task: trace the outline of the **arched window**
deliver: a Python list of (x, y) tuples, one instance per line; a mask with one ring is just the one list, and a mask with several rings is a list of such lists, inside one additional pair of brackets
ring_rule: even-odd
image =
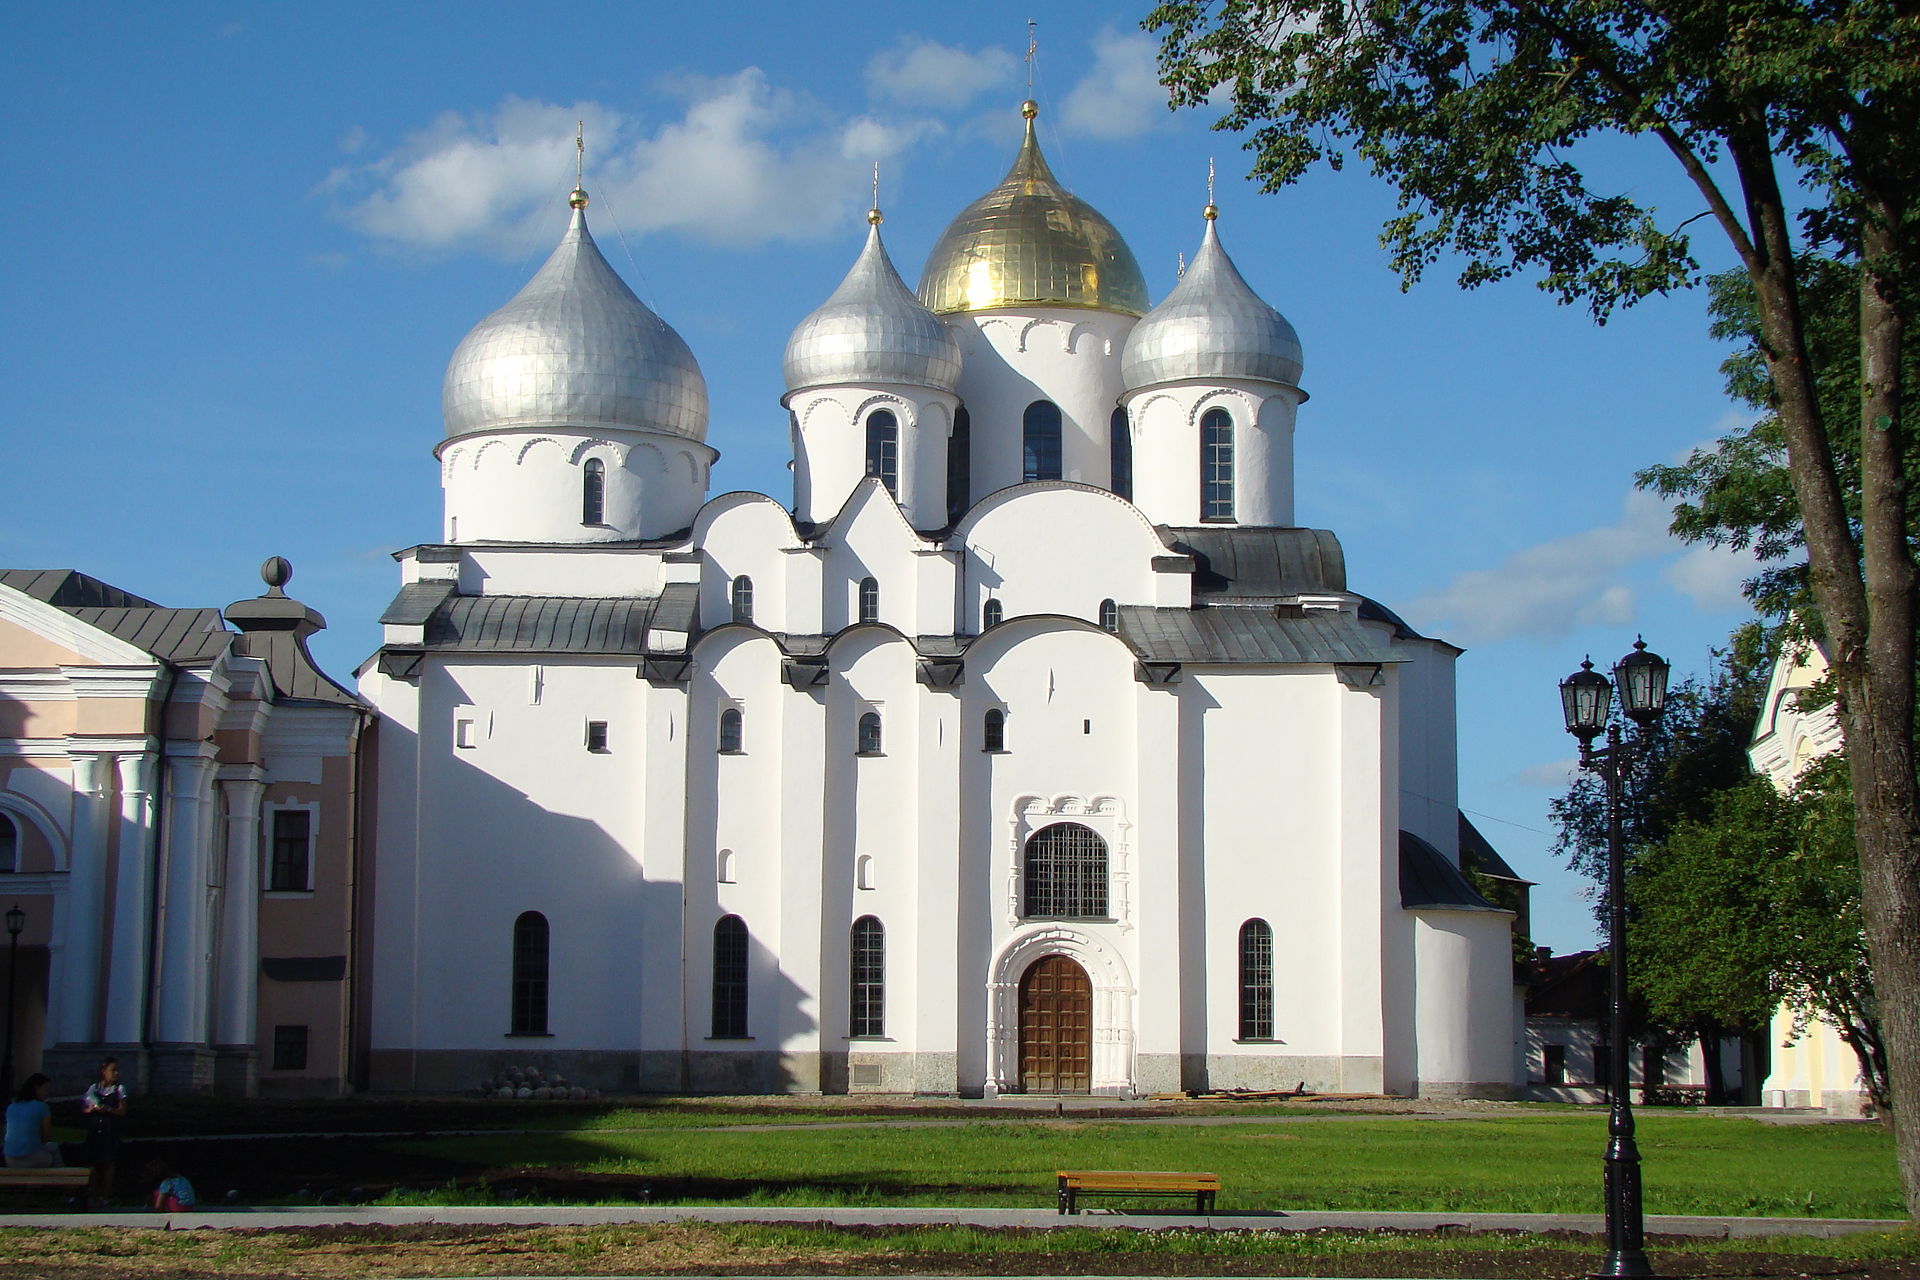
[(970, 496), (970, 416), (965, 406), (956, 407), (952, 429), (948, 442), (947, 461), (947, 519), (949, 525), (957, 524), (968, 508)]
[(586, 525), (598, 525), (604, 523), (605, 506), (604, 502), (605, 482), (604, 464), (598, 459), (589, 459), (584, 463), (582, 485), (582, 511), (581, 522)]
[(1133, 451), (1127, 411), (1123, 408), (1116, 408), (1110, 418), (1110, 452), (1111, 492), (1129, 501), (1133, 501)]
[(539, 912), (527, 911), (518, 916), (513, 928), (511, 1011), (511, 1034), (518, 1036), (540, 1036), (548, 1034), (549, 930), (547, 919)]
[(748, 1036), (748, 968), (749, 942), (747, 929), (740, 917), (727, 914), (716, 923), (713, 936), (712, 1010), (711, 1035), (713, 1039), (740, 1039)]
[(986, 710), (983, 717), (983, 750), (990, 752), (1005, 751), (1005, 712), (997, 708)]
[(858, 621), (862, 623), (874, 623), (879, 621), (879, 585), (874, 577), (866, 577), (861, 580), (858, 590)]
[(1232, 418), (1225, 410), (1216, 408), (1203, 415), (1201, 426), (1201, 517), (1203, 521), (1232, 521), (1234, 517), (1234, 439)]
[(1119, 625), (1119, 612), (1117, 604), (1114, 600), (1109, 598), (1102, 601), (1099, 607), (1099, 625), (1105, 631), (1118, 633)]
[(1108, 914), (1108, 857), (1106, 844), (1098, 834), (1079, 823), (1061, 822), (1042, 828), (1026, 840), (1023, 862), (1023, 915), (1030, 917), (1105, 918)]
[(884, 928), (874, 916), (862, 916), (853, 923), (850, 939), (850, 1037), (878, 1037), (884, 1035)]
[(879, 478), (889, 494), (897, 495), (898, 459), (898, 431), (897, 420), (892, 412), (882, 409), (874, 412), (867, 418), (865, 474)]
[(1239, 935), (1239, 1040), (1271, 1040), (1274, 1036), (1273, 934), (1267, 921), (1256, 918), (1247, 920), (1241, 927)]
[(991, 597), (984, 602), (982, 613), (982, 630), (984, 631), (1002, 622), (1004, 617), (1003, 606), (997, 598)]
[(718, 750), (723, 753), (740, 753), (743, 749), (743, 714), (738, 708), (726, 708), (720, 715), (718, 729)]
[(882, 755), (882, 723), (880, 714), (871, 710), (860, 715), (858, 723), (857, 753), (861, 755)]
[(19, 849), (20, 843), (18, 831), (11, 818), (4, 814), (0, 814), (0, 873), (10, 873), (17, 872), (19, 868)]
[(750, 577), (742, 575), (734, 578), (731, 585), (730, 596), (732, 620), (739, 623), (751, 623), (753, 619), (753, 585)]
[(1062, 475), (1061, 439), (1062, 421), (1059, 408), (1050, 401), (1041, 400), (1031, 403), (1025, 411), (1023, 421), (1023, 481), (1059, 480)]

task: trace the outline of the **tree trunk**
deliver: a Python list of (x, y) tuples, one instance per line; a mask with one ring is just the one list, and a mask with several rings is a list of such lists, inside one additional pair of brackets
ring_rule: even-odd
[(1727, 1093), (1725, 1075), (1720, 1055), (1721, 1028), (1713, 1024), (1700, 1024), (1697, 1028), (1697, 1037), (1702, 1054), (1706, 1086), (1705, 1102), (1709, 1105), (1727, 1105)]

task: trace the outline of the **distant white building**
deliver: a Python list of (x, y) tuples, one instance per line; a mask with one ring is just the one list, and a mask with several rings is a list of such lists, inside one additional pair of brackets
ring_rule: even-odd
[(865, 246), (838, 290), (796, 328), (784, 356), (795, 480), (791, 507), (760, 493), (709, 493), (705, 382), (687, 345), (630, 292), (594, 247), (580, 190), (562, 243), (524, 289), (460, 343), (445, 378), (442, 540), (400, 552), (403, 584), (360, 688), (380, 712), (370, 1065), (373, 1088), (455, 1088), (516, 1062), (617, 1089), (1130, 1092), (1246, 1087), (1507, 1096), (1516, 1054), (1509, 915), (1483, 900), (1459, 873), (1452, 645), (1423, 637), (1349, 587), (1335, 536), (1294, 526), (1293, 431), (1304, 392), (1295, 330), (1245, 284), (1208, 221), (1191, 269), (1157, 307), (1114, 225), (1057, 183), (1042, 157), (1028, 104), (1026, 136), (1007, 178), (953, 219), (911, 293), (886, 256), (875, 211)]

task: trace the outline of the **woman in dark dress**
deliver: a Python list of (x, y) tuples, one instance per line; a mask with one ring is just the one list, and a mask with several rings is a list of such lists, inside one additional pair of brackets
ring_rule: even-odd
[(97, 1080), (87, 1088), (81, 1104), (87, 1130), (86, 1146), (91, 1170), (89, 1189), (90, 1207), (102, 1207), (108, 1203), (114, 1188), (116, 1164), (122, 1140), (121, 1127), (127, 1108), (127, 1091), (119, 1080), (118, 1058), (108, 1057), (101, 1061)]

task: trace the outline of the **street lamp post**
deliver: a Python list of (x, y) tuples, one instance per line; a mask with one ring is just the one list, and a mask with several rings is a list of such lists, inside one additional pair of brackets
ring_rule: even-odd
[[(1611, 714), (1612, 697), (1617, 688), (1623, 714), (1644, 730), (1658, 720), (1663, 711), (1670, 666), (1637, 639), (1633, 650), (1616, 664), (1612, 682), (1594, 671), (1590, 660), (1560, 684), (1566, 728), (1580, 741), (1580, 765), (1601, 775), (1606, 790), (1610, 1021), (1609, 1141), (1604, 1159), (1605, 1209), (1608, 1252), (1599, 1277), (1647, 1277), (1653, 1274), (1645, 1252), (1639, 1152), (1635, 1143), (1628, 1074), (1626, 926), (1622, 827), (1623, 779), (1631, 758), (1618, 719)], [(1606, 746), (1596, 750), (1592, 743), (1604, 733)]]
[(17, 961), (19, 937), (24, 928), (25, 911), (16, 902), (5, 914), (5, 922), (9, 937), (9, 956), (4, 1055), (4, 1059), (0, 1063), (0, 1090), (10, 1096), (14, 1083), (14, 1039), (18, 970)]

